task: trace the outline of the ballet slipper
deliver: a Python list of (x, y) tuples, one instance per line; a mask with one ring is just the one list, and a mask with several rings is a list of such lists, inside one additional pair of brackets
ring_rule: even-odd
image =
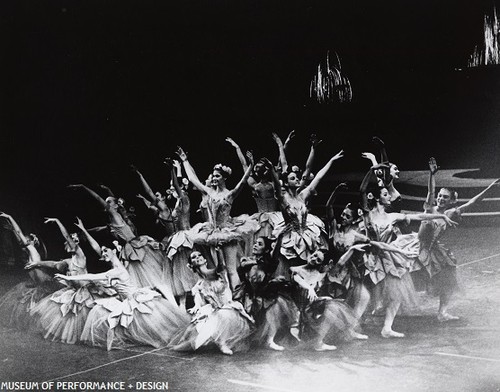
[(451, 321), (461, 319), (457, 316), (455, 316), (445, 312), (446, 313), (439, 313), (437, 317), (438, 321), (441, 322)]
[(406, 336), (402, 333), (397, 332), (392, 330), (393, 329), (387, 329), (383, 328), (381, 332), (382, 337), (387, 338), (402, 338)]
[(302, 342), (301, 341), (299, 334), (300, 334), (299, 329), (298, 327), (291, 327), (290, 329), (290, 333), (298, 342)]
[(352, 336), (354, 339), (361, 340), (367, 340), (368, 338), (368, 336), (364, 334), (361, 334), (356, 332), (352, 332)]
[(315, 346), (314, 350), (319, 352), (324, 351), (332, 351), (337, 349), (337, 347), (333, 345), (328, 345), (324, 343), (320, 343), (319, 345)]
[(272, 340), (267, 342), (267, 348), (271, 349), (272, 350), (279, 351), (283, 351), (285, 348), (282, 346), (277, 344)]
[(233, 351), (226, 345), (225, 344), (221, 344), (220, 346), (219, 344), (219, 349), (223, 354), (228, 355), (232, 355), (233, 353)]

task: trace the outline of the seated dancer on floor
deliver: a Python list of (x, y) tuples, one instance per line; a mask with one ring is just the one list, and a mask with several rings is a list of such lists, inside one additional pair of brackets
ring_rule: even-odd
[(111, 232), (121, 243), (122, 248), (120, 256), (131, 277), (133, 284), (139, 287), (161, 287), (162, 290), (172, 303), (176, 303), (173, 293), (172, 285), (172, 281), (165, 278), (163, 271), (164, 267), (167, 262), (166, 254), (161, 248), (160, 243), (151, 237), (146, 235), (136, 236), (133, 230), (127, 223), (119, 212), (119, 206), (115, 198), (109, 197), (105, 200), (94, 191), (82, 184), (78, 184), (68, 186), (75, 189), (84, 189), (93, 199), (97, 201), (107, 214), (109, 221), (108, 225)]
[(325, 255), (322, 250), (317, 250), (310, 255), (306, 265), (291, 267), (292, 280), (295, 284), (296, 296), (301, 314), (301, 338), (312, 343), (313, 348), (317, 351), (336, 350), (336, 346), (329, 344), (324, 340), (329, 340), (341, 338), (345, 340), (354, 339), (366, 340), (368, 337), (356, 331), (358, 327), (358, 321), (352, 309), (341, 300), (335, 299), (328, 295), (325, 284), (326, 280)]
[(272, 242), (268, 237), (259, 237), (253, 247), (253, 256), (242, 258), (239, 269), (241, 284), (232, 297), (242, 303), (248, 313), (254, 317), (256, 324), (256, 328), (251, 340), (260, 346), (264, 346), (270, 349), (278, 351), (284, 350), (284, 346), (276, 344), (275, 339), (279, 332), (291, 333), (293, 337), (298, 337), (298, 327), (299, 311), (291, 295), (291, 288), (290, 283), (282, 278), (272, 278), (275, 267), (271, 256)]
[[(40, 267), (28, 269), (28, 274), (29, 280), (23, 281), (19, 283), (11, 289), (0, 298), (0, 322), (7, 327), (14, 327), (20, 329), (28, 329), (31, 324), (32, 318), (29, 313), (40, 300), (63, 287), (53, 277), (54, 272), (50, 268)], [(35, 234), (31, 233), (27, 236), (23, 233), (18, 224), (13, 217), (5, 213), (0, 213), (0, 217), (6, 218), (20, 245), (27, 254), (28, 259), (25, 265), (31, 265), (43, 261), (38, 249), (41, 244), (39, 240)]]
[[(45, 339), (71, 344), (79, 343), (81, 334), (87, 317), (95, 302), (96, 298), (111, 296), (116, 293), (84, 280), (74, 283), (65, 283), (65, 287), (42, 299), (31, 310), (30, 315), (34, 318), (33, 323), (35, 329), (42, 332)], [(35, 261), (28, 264), (25, 268), (49, 267), (64, 273), (68, 276), (77, 276), (87, 274), (86, 257), (79, 245), (79, 239), (76, 233), (70, 235), (58, 218), (46, 218), (45, 223), (53, 222), (57, 224), (65, 240), (65, 249), (72, 257), (58, 261)], [(56, 278), (62, 274), (55, 274)]]
[(171, 337), (189, 323), (189, 315), (178, 307), (163, 297), (161, 293), (146, 287), (140, 288), (134, 285), (128, 272), (114, 251), (104, 245), (101, 249), (102, 259), (111, 264), (111, 269), (102, 273), (93, 274), (89, 273), (75, 276), (56, 275), (59, 279), (73, 283), (85, 281), (97, 282), (96, 284), (113, 288), (118, 294), (117, 296), (97, 299), (95, 305), (88, 315), (80, 339), (82, 343), (92, 346), (104, 347), (108, 350), (135, 345), (149, 345), (157, 348), (165, 346), (169, 343)]
[(177, 351), (194, 351), (209, 345), (215, 345), (223, 354), (230, 355), (234, 352), (248, 348), (248, 338), (252, 332), (254, 320), (245, 310), (241, 303), (232, 299), (232, 293), (229, 286), (225, 267), (221, 264), (211, 270), (207, 266), (207, 261), (199, 251), (193, 251), (190, 256), (190, 267), (199, 275), (200, 279), (192, 289), (195, 305), (189, 311), (193, 316), (191, 324), (172, 338), (168, 348)]

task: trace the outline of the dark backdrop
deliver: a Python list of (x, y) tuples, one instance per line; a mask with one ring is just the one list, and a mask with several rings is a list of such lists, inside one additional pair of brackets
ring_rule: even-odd
[[(283, 138), (294, 128), (298, 134), (289, 154), (291, 161), (303, 166), (308, 152), (308, 136), (315, 131), (323, 140), (315, 165), (316, 170), (342, 147), (347, 157), (333, 168), (339, 171), (365, 170), (367, 162), (359, 158), (362, 151), (374, 149), (369, 139), (376, 134), (386, 141), (390, 157), (403, 170), (424, 169), (429, 156), (436, 156), (443, 168), (478, 167), (496, 173), (500, 167), (498, 159), (500, 75), (498, 68), (464, 69), (473, 47), (482, 41), (483, 15), (493, 9), (494, 1), (312, 1), (40, 1), (11, 0), (0, 3), (0, 85), (1, 177), (0, 208), (16, 216), (25, 229), (38, 231), (48, 238), (58, 233), (42, 225), (43, 216), (59, 216), (69, 226), (77, 214), (90, 225), (102, 223), (104, 217), (97, 205), (85, 195), (66, 190), (66, 184), (82, 182), (92, 187), (104, 182), (138, 208), (140, 232), (154, 231), (150, 215), (137, 202), (134, 195), (142, 189), (127, 167), (132, 162), (140, 168), (156, 190), (166, 190), (168, 175), (162, 163), (164, 157), (173, 155), (177, 144), (184, 147), (202, 179), (217, 161), (230, 164), (235, 171), (230, 187), (241, 173), (232, 148), (223, 139), (230, 136), (257, 155), (277, 156), (270, 132), (278, 132)], [(309, 97), (309, 83), (328, 51), (339, 54), (344, 74), (352, 81), (353, 101), (348, 104), (320, 105)], [(252, 212), (247, 193), (235, 205), (235, 213)], [(193, 205), (199, 200), (194, 192)]]

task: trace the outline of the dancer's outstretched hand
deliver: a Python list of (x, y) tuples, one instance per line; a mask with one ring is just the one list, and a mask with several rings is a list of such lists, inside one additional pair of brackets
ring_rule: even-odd
[(187, 159), (187, 153), (179, 146), (178, 145), (176, 152), (176, 153), (182, 161), (186, 161)]
[(432, 156), (429, 160), (429, 169), (431, 174), (433, 175), (437, 173), (439, 169), (439, 166), (438, 166), (435, 158), (433, 157)]
[(232, 138), (228, 137), (226, 137), (225, 140), (227, 142), (233, 146), (235, 148), (239, 148), (239, 146)]
[(57, 222), (60, 220), (56, 218), (46, 218), (48, 217), (44, 218), (45, 219), (44, 223)]
[(342, 150), (336, 154), (332, 159), (334, 161), (339, 159), (343, 157), (344, 155), (344, 151)]
[(381, 147), (385, 146), (385, 144), (379, 137), (375, 136), (372, 138), (372, 142)]

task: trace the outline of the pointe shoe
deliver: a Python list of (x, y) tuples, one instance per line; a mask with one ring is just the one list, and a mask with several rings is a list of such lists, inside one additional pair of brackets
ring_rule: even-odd
[(291, 327), (290, 330), (290, 334), (299, 342), (301, 342), (300, 335), (299, 337), (300, 332), (298, 327)]
[(352, 332), (352, 336), (354, 339), (361, 340), (367, 340), (368, 338), (368, 336), (364, 334), (361, 334), (356, 332)]
[(228, 346), (224, 345), (220, 345), (219, 348), (222, 353), (226, 355), (232, 355), (233, 353), (233, 352)]
[(402, 333), (396, 332), (391, 329), (383, 329), (381, 332), (382, 337), (387, 338), (402, 338), (406, 336)]
[(267, 348), (277, 351), (283, 351), (285, 348), (282, 346), (277, 344), (273, 341), (271, 341), (267, 343)]
[(457, 316), (454, 316), (448, 313), (439, 313), (437, 317), (438, 321), (441, 322), (451, 321), (461, 319)]
[(322, 343), (320, 344), (313, 349), (316, 351), (332, 351), (337, 349), (337, 347), (333, 345), (328, 345), (324, 343)]

